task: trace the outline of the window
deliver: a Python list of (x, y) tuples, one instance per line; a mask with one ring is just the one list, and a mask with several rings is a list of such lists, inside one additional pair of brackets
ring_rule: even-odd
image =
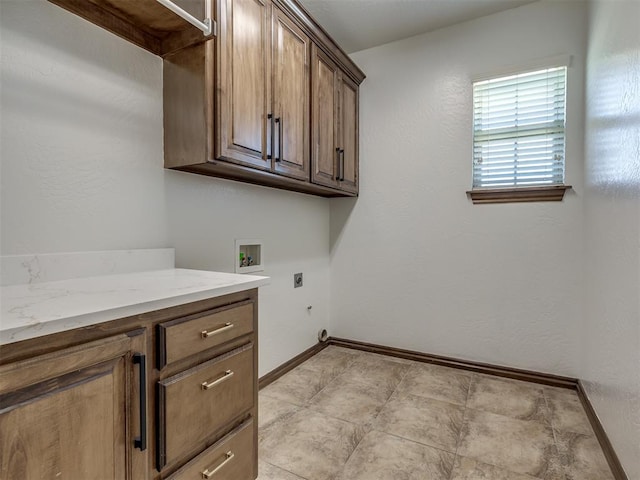
[(478, 81), (473, 84), (473, 189), (470, 193), (475, 204), (477, 198), (499, 197), (504, 201), (556, 200), (559, 194), (561, 200), (566, 188), (564, 184), (565, 134), (565, 102), (567, 67), (562, 66)]

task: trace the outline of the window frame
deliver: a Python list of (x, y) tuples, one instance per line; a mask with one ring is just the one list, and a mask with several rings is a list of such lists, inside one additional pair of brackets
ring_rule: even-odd
[[(514, 203), (548, 201), (563, 201), (565, 191), (573, 188), (566, 182), (567, 172), (567, 158), (566, 154), (563, 159), (565, 172), (563, 184), (534, 185), (526, 186), (484, 187), (473, 187), (466, 192), (474, 204), (501, 203)], [(483, 75), (473, 76), (472, 85), (478, 82), (519, 74), (524, 74), (535, 71), (560, 67), (566, 67), (565, 88), (568, 92), (572, 57), (568, 54), (554, 57), (536, 60), (526, 64), (493, 71)], [(474, 125), (475, 117), (472, 112), (471, 119), (471, 130), (472, 143), (471, 166), (472, 186), (475, 168), (474, 163)], [(566, 153), (568, 93), (565, 99), (565, 124), (564, 139)], [(474, 106), (473, 87), (470, 92), (472, 96), (471, 103)]]

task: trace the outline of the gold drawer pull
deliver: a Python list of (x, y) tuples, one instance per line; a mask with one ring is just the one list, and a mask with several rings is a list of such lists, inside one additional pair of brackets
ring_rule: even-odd
[(219, 378), (209, 383), (204, 381), (201, 385), (203, 390), (207, 390), (212, 388), (218, 385), (231, 378), (234, 374), (234, 372), (230, 370), (227, 370), (222, 377)]
[(206, 469), (202, 474), (203, 479), (209, 479), (216, 473), (220, 470), (229, 462), (233, 459), (235, 455), (230, 451), (225, 454), (225, 460), (219, 465), (212, 470)]
[(222, 333), (231, 329), (234, 328), (234, 324), (230, 323), (226, 323), (225, 326), (219, 328), (211, 331), (204, 330), (201, 333), (202, 338), (205, 339), (209, 337), (217, 334)]

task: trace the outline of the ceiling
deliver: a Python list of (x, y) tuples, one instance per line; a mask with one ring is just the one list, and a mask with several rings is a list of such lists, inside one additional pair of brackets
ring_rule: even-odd
[(345, 51), (350, 53), (441, 28), (529, 3), (536, 0), (299, 0), (303, 5)]

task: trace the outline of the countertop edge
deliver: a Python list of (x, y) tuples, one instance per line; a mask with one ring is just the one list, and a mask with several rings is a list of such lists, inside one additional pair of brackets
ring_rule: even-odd
[(32, 322), (24, 325), (6, 329), (0, 329), (0, 346), (5, 346), (22, 341), (71, 330), (95, 325), (119, 319), (204, 300), (253, 289), (269, 284), (269, 277), (247, 280), (246, 282), (214, 287), (195, 292), (180, 294), (124, 306), (102, 309), (97, 311), (79, 315), (63, 317), (42, 322)]

